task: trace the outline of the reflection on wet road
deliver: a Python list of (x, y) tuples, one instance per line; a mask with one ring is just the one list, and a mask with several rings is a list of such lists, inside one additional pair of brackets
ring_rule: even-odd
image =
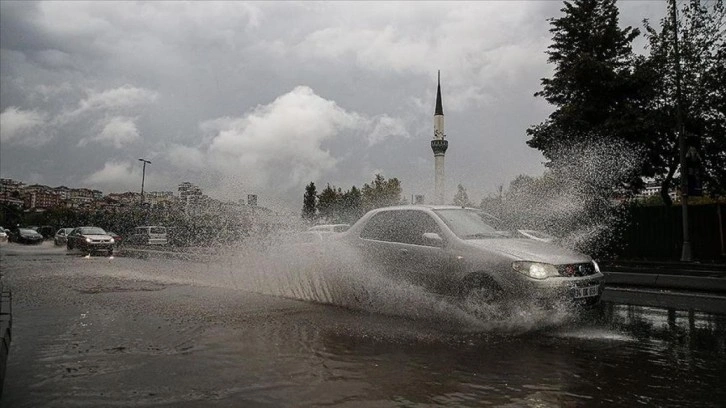
[[(568, 313), (555, 319), (525, 311), (509, 316), (510, 324), (469, 324), (447, 306), (421, 298), (417, 307), (415, 290), (400, 287), (402, 313), (396, 313), (395, 291), (389, 292), (390, 304), (381, 310), (357, 309), (262, 294), (256, 279), (239, 279), (233, 261), (214, 263), (71, 256), (53, 248), (20, 249), (6, 245), (0, 249), (2, 271), (13, 290), (13, 338), (2, 402), (7, 407), (80, 406), (266, 406), (483, 406), (721, 406), (726, 397), (722, 383), (726, 365), (726, 316), (714, 312), (722, 310), (724, 298), (698, 298), (690, 309), (667, 308), (669, 296), (634, 292), (609, 292), (603, 307), (595, 311)], [(674, 297), (672, 302), (682, 308), (688, 297)], [(332, 285), (318, 288), (335, 297)]]

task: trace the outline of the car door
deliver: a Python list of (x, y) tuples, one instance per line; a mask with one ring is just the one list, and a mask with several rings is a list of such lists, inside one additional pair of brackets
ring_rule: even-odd
[(442, 231), (434, 219), (427, 212), (420, 210), (401, 210), (396, 213), (396, 222), (399, 226), (396, 245), (395, 262), (399, 274), (411, 282), (421, 286), (432, 292), (445, 293), (447, 286), (447, 281), (450, 276), (450, 258), (445, 248), (445, 241), (424, 238), (425, 233), (434, 233), (443, 238)]
[(440, 292), (449, 266), (449, 259), (442, 242), (434, 242), (426, 240), (422, 235), (427, 232), (441, 234), (440, 229), (432, 217), (423, 211), (417, 210), (392, 210), (381, 212), (373, 216), (361, 233), (361, 240), (364, 244), (365, 259), (374, 267), (397, 279), (401, 279), (422, 286), (431, 291)]
[(362, 261), (367, 269), (374, 273), (379, 273), (390, 276), (396, 276), (395, 262), (396, 258), (395, 253), (397, 249), (395, 243), (398, 233), (392, 211), (384, 211), (374, 214), (364, 227), (360, 233), (358, 246), (362, 257)]

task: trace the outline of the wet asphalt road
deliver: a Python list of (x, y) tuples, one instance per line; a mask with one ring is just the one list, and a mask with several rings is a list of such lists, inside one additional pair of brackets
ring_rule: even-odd
[(724, 310), (725, 299), (620, 291), (607, 293), (603, 307), (593, 312), (541, 311), (513, 306), (504, 317), (486, 319), (401, 284), (371, 281), (330, 283), (327, 274), (297, 274), (295, 262), (264, 266), (250, 257), (220, 257), (218, 261), (205, 263), (156, 259), (85, 257), (48, 245), (29, 248), (7, 243), (0, 248), (0, 265), (6, 283), (13, 289), (13, 336), (1, 406), (32, 407), (168, 406), (172, 407), (425, 406), (699, 406), (722, 406), (726, 398), (726, 316), (715, 313)]

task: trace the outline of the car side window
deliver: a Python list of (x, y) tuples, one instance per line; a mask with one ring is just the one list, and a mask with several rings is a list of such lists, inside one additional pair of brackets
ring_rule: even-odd
[(432, 217), (424, 212), (415, 210), (403, 210), (399, 211), (387, 211), (379, 213), (373, 216), (366, 225), (361, 233), (361, 238), (368, 239), (391, 242), (396, 242), (416, 245), (431, 246), (435, 246), (428, 242), (423, 238), (423, 234), (427, 232), (441, 234), (441, 230)]
[(406, 211), (401, 211), (401, 219), (399, 223), (401, 226), (401, 236), (399, 242), (416, 245), (429, 246), (437, 246), (428, 241), (423, 238), (423, 233), (435, 233), (441, 235), (441, 230), (432, 217), (423, 211), (410, 210)]
[(391, 211), (376, 213), (368, 222), (365, 226), (360, 235), (361, 238), (374, 240), (396, 242), (397, 232), (395, 229), (394, 218)]

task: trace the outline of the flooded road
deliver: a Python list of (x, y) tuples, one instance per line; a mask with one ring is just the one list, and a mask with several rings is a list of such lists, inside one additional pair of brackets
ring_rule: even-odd
[[(0, 267), (13, 292), (13, 336), (2, 400), (6, 407), (171, 406), (175, 407), (422, 406), (534, 406), (721, 406), (726, 397), (722, 379), (726, 370), (726, 319), (723, 298), (667, 296), (656, 293), (606, 292), (606, 301), (598, 311), (535, 313), (524, 309), (495, 324), (471, 321), (448, 305), (433, 301), (409, 287), (389, 287), (380, 309), (346, 307), (268, 294), (270, 284), (291, 286), (277, 293), (299, 293), (299, 298), (308, 298), (316, 285), (299, 285), (291, 275), (260, 283), (259, 278), (243, 279), (234, 259), (205, 263), (156, 259), (81, 257), (49, 246), (23, 247), (10, 244), (0, 247)], [(329, 298), (336, 298), (337, 284), (317, 286)]]

